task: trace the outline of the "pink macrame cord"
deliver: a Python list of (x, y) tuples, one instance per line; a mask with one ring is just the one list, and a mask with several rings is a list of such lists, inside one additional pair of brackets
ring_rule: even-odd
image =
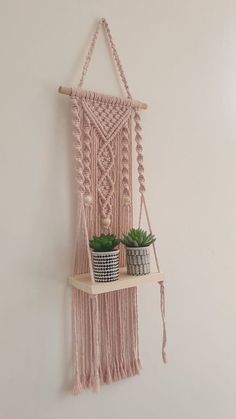
[(94, 33), (92, 37), (91, 43), (85, 61), (82, 72), (82, 74), (78, 87), (80, 89), (82, 88), (83, 84), (92, 56), (95, 47), (99, 32), (101, 25), (104, 30), (104, 32), (107, 38), (109, 45), (110, 46), (112, 55), (122, 82), (126, 91), (128, 99), (132, 97), (131, 96), (128, 85), (121, 62), (114, 43), (112, 37), (107, 21), (103, 18), (98, 21), (98, 22)]
[[(75, 274), (91, 271), (91, 279), (93, 274), (89, 240), (93, 234), (99, 235), (106, 230), (105, 222), (109, 221), (108, 228), (118, 236), (129, 229), (133, 225), (132, 214), (132, 183), (130, 166), (131, 162), (130, 158), (131, 150), (130, 121), (132, 113), (132, 105), (130, 101), (80, 90), (73, 90), (72, 99), (72, 117), (74, 144), (75, 178), (78, 186), (79, 208), (78, 219), (81, 219), (80, 234), (76, 233), (78, 241), (76, 246)], [(82, 292), (77, 293), (73, 303), (73, 317), (75, 321), (73, 326), (75, 369), (74, 394), (78, 394), (87, 387), (97, 392), (102, 384), (116, 381), (139, 373), (141, 367), (139, 358), (138, 339), (137, 310), (125, 314), (129, 307), (136, 306), (137, 290), (133, 288), (100, 295), (92, 299)], [(125, 256), (123, 248), (121, 252), (121, 266), (125, 266)], [(91, 217), (91, 214), (101, 214), (101, 217)]]
[[(135, 138), (137, 155), (140, 198), (139, 227), (144, 211), (150, 232), (151, 226), (144, 195), (145, 191), (145, 184), (140, 116), (137, 107), (132, 100), (127, 81), (108, 25), (105, 19), (101, 19), (95, 29), (84, 64), (78, 89), (72, 89), (71, 95), (72, 111), (73, 154), (76, 197), (75, 256), (74, 275), (90, 272), (91, 281), (95, 282), (89, 241), (93, 236), (111, 232), (120, 237), (133, 226), (132, 167), (132, 115), (134, 115), (135, 127)], [(72, 297), (74, 365), (74, 394), (80, 394), (86, 387), (98, 392), (101, 385), (139, 374), (141, 367), (139, 353), (138, 330), (137, 287), (97, 295), (92, 297), (82, 291), (73, 289)], [(115, 64), (128, 97), (122, 98), (101, 94), (82, 89), (101, 26), (103, 29)], [(160, 286), (160, 301), (163, 330), (162, 356), (166, 363), (166, 338), (164, 282)], [(120, 267), (126, 267), (125, 250), (120, 248)], [(153, 248), (158, 273), (160, 269), (156, 249), (154, 244)]]
[[(150, 234), (152, 233), (152, 229), (149, 215), (144, 194), (146, 189), (145, 188), (144, 166), (143, 163), (143, 149), (141, 132), (140, 115), (136, 110), (134, 116), (135, 123), (135, 127), (136, 137), (135, 135), (137, 158), (138, 167), (138, 171), (139, 177), (138, 175), (140, 198), (139, 220), (138, 224), (140, 228), (141, 224), (142, 214), (143, 206), (144, 208), (145, 214)], [(162, 324), (163, 333), (162, 342), (162, 358), (164, 363), (167, 363), (167, 357), (165, 349), (166, 349), (167, 337), (166, 331), (165, 312), (165, 290), (163, 280), (160, 284), (160, 305)], [(157, 272), (160, 272), (159, 264), (155, 242), (152, 244), (154, 255), (155, 261), (157, 269)]]

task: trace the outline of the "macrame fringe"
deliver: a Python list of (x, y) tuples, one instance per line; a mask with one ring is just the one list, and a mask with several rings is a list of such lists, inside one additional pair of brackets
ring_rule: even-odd
[[(109, 293), (95, 297), (90, 297), (81, 291), (73, 289), (72, 294), (73, 299), (74, 339), (74, 369), (75, 373), (74, 384), (74, 394), (79, 395), (83, 389), (90, 388), (95, 392), (99, 391), (101, 385), (118, 381), (125, 378), (134, 376), (140, 373), (141, 367), (138, 351), (138, 343), (135, 295), (135, 288), (124, 290)], [(134, 305), (129, 304), (133, 299)]]

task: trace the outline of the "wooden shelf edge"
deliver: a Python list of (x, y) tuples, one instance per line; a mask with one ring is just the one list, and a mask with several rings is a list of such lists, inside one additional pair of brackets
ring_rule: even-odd
[(128, 288), (136, 287), (144, 284), (151, 283), (158, 283), (164, 281), (164, 273), (155, 272), (145, 275), (135, 276), (127, 275), (125, 269), (120, 270), (120, 277), (117, 281), (107, 282), (98, 282), (92, 283), (90, 279), (90, 274), (83, 274), (68, 278), (69, 285), (70, 285), (91, 295), (96, 295)]

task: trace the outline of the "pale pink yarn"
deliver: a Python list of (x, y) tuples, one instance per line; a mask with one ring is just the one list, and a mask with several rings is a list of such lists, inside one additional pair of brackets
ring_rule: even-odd
[[(92, 236), (112, 232), (119, 237), (133, 225), (132, 178), (132, 142), (131, 127), (133, 114), (138, 167), (138, 176), (140, 196), (140, 210), (139, 225), (141, 221), (143, 207), (151, 232), (151, 227), (144, 195), (145, 185), (140, 115), (132, 100), (126, 79), (106, 21), (102, 19), (98, 24), (90, 46), (88, 55), (86, 59), (78, 89), (74, 89), (71, 96), (72, 102), (72, 119), (74, 168), (77, 197), (77, 207), (75, 241), (75, 257), (74, 274), (90, 272), (92, 282), (94, 280), (89, 241)], [(95, 391), (99, 390), (101, 384), (113, 382), (139, 373), (141, 366), (139, 357), (138, 330), (137, 288), (131, 288), (90, 297), (85, 293), (74, 288), (72, 301), (73, 317), (74, 379), (74, 393), (79, 394), (84, 388), (91, 388)], [(100, 94), (81, 89), (89, 65), (100, 27), (104, 28), (116, 65), (127, 94), (127, 99)], [(165, 347), (166, 340), (164, 286), (161, 282), (161, 312), (163, 324), (163, 337), (162, 354), (164, 362), (166, 361)], [(125, 251), (121, 248), (120, 265), (125, 266)], [(158, 272), (159, 266), (155, 245), (154, 253)]]

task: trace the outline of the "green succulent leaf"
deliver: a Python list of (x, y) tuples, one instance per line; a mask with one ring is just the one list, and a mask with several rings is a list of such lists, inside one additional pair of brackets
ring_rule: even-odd
[(115, 250), (118, 245), (119, 245), (120, 241), (120, 239), (117, 239), (115, 235), (113, 234), (109, 235), (105, 235), (103, 234), (100, 236), (93, 236), (93, 240), (92, 238), (89, 242), (90, 248), (97, 252), (107, 252)]
[(154, 235), (140, 228), (134, 229), (136, 228), (131, 228), (127, 235), (123, 234), (121, 241), (125, 246), (130, 247), (146, 247), (151, 245), (156, 239)]

